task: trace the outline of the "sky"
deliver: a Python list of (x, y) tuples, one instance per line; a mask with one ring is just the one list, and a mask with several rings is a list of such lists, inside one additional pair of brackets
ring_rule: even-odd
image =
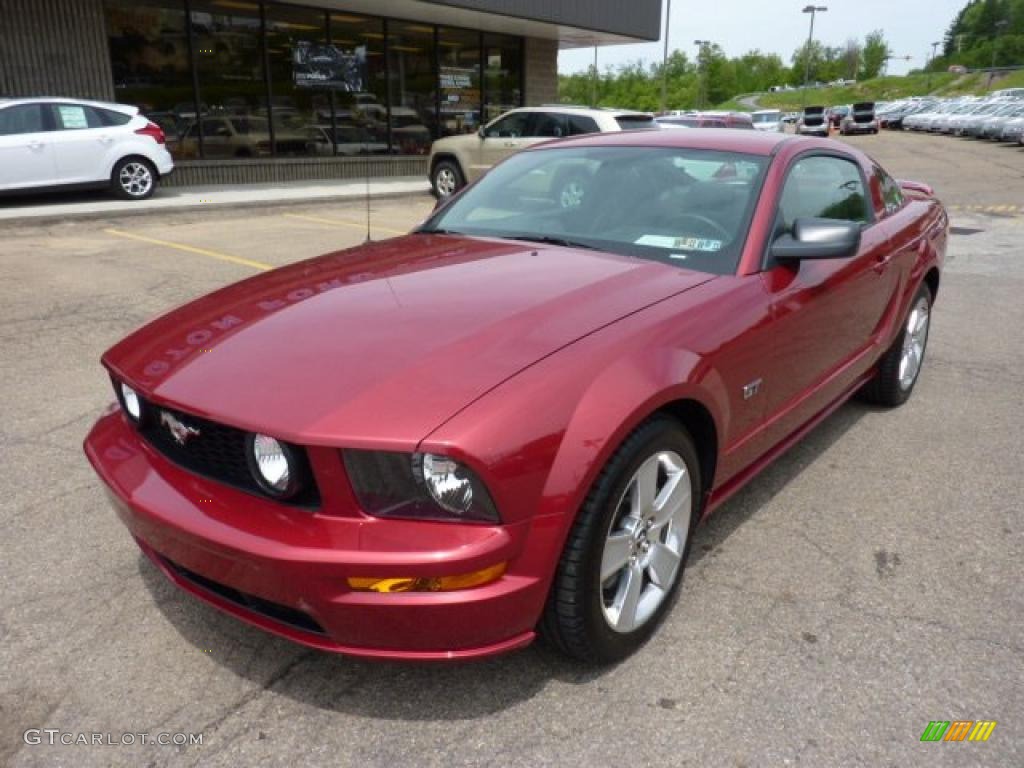
[[(811, 15), (800, 13), (807, 0), (672, 0), (670, 38), (670, 49), (682, 48), (692, 60), (697, 52), (692, 40), (705, 39), (718, 43), (731, 58), (754, 49), (779, 54), (788, 67), (793, 51), (806, 42)], [(923, 67), (931, 51), (931, 43), (940, 40), (959, 10), (966, 5), (967, 0), (816, 0), (815, 5), (826, 6), (829, 11), (816, 14), (814, 38), (832, 46), (840, 46), (851, 36), (861, 39), (875, 29), (882, 29), (895, 56), (913, 56), (910, 61), (892, 60), (889, 65), (889, 74), (904, 74), (911, 69)], [(642, 59), (648, 63), (662, 60), (663, 42), (602, 47), (598, 53), (598, 66), (602, 71), (607, 66)], [(560, 51), (559, 72), (568, 73), (584, 70), (593, 63), (593, 48)]]

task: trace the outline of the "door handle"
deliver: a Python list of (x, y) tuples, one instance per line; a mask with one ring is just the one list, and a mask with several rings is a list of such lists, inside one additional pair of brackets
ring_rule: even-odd
[(99, 138), (100, 143), (109, 144), (113, 142), (113, 138), (108, 135), (101, 135)]
[(38, 151), (44, 147), (43, 143), (39, 141), (32, 141), (28, 143), (28, 147), (32, 150)]
[(875, 271), (880, 274), (884, 272), (888, 267), (893, 258), (891, 253), (885, 252), (880, 252), (876, 258), (876, 262), (874, 266)]

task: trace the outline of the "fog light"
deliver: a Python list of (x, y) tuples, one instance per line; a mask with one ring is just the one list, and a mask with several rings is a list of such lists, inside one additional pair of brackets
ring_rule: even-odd
[(386, 593), (409, 592), (435, 592), (460, 590), (481, 586), (499, 579), (506, 572), (507, 564), (503, 562), (481, 570), (457, 576), (435, 577), (394, 577), (390, 578), (368, 577), (349, 577), (347, 581), (351, 589), (355, 591)]

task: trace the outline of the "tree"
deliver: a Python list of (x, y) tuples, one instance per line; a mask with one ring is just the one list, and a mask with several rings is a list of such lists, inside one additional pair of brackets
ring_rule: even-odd
[(856, 79), (859, 73), (860, 63), (862, 52), (862, 47), (858, 39), (853, 38), (849, 38), (846, 43), (842, 58), (843, 60), (843, 75), (844, 79)]
[(858, 75), (861, 80), (875, 78), (881, 74), (890, 55), (890, 49), (881, 30), (876, 30), (866, 36), (861, 58), (861, 67)]

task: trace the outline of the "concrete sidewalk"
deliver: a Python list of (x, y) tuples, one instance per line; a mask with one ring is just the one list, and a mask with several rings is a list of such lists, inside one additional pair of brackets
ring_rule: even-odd
[[(159, 188), (152, 198), (144, 201), (129, 201), (114, 198), (103, 191), (45, 194), (32, 196), (0, 197), (0, 222), (32, 221), (49, 219), (96, 218), (112, 215), (147, 214), (162, 210), (176, 211), (217, 207), (300, 204), (315, 201), (359, 199), (366, 194), (366, 181), (340, 180), (251, 185), (232, 185), (185, 188)], [(400, 177), (383, 180), (370, 180), (370, 195), (375, 198), (395, 196), (429, 194), (429, 181), (420, 177)]]

